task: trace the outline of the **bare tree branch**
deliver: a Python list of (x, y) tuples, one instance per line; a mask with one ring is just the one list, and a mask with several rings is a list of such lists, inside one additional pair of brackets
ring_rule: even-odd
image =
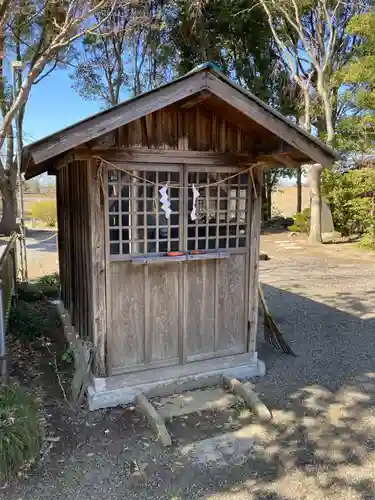
[(0, 23), (3, 23), (8, 13), (8, 10), (11, 4), (11, 0), (2, 0), (0, 3)]
[[(93, 32), (101, 26), (110, 17), (119, 0), (101, 0), (93, 2), (89, 0), (69, 0), (65, 6), (64, 19), (60, 22), (57, 17), (53, 20), (55, 31), (47, 47), (36, 57), (33, 65), (29, 70), (23, 81), (18, 93), (6, 114), (0, 127), (0, 148), (2, 147), (6, 138), (6, 132), (12, 121), (28, 98), (32, 86), (49, 62), (54, 61), (58, 52), (69, 46), (76, 40), (88, 33)], [(97, 23), (92, 22), (96, 12), (102, 11), (104, 7), (108, 7), (108, 14), (102, 18)], [(11, 3), (9, 1), (5, 13), (7, 13)]]

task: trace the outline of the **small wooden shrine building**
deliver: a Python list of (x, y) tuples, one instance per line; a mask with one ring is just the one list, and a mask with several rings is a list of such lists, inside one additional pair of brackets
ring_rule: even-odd
[(213, 376), (223, 373), (244, 377), (264, 374), (264, 364), (257, 358), (256, 341), (258, 310), (258, 266), (261, 213), (262, 168), (282, 165), (296, 167), (310, 162), (330, 166), (337, 157), (335, 152), (230, 80), (208, 63), (172, 82), (129, 100), (27, 146), (23, 154), (23, 169), (27, 179), (45, 172), (56, 175), (61, 289), (61, 303), (79, 339), (92, 344), (94, 355), (89, 393), (90, 407), (95, 408), (131, 402), (138, 391), (171, 392), (178, 387), (207, 385)]

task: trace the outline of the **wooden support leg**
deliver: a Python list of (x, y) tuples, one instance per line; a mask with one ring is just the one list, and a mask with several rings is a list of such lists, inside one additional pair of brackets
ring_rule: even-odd
[(136, 404), (139, 408), (140, 412), (146, 416), (151, 426), (154, 429), (164, 447), (172, 445), (171, 438), (166, 427), (164, 419), (161, 416), (144, 395), (145, 394), (138, 394), (135, 399)]
[(272, 414), (260, 399), (249, 382), (243, 383), (238, 380), (234, 378), (232, 379), (228, 377), (224, 376), (224, 385), (232, 392), (243, 399), (248, 406), (260, 420), (264, 421), (268, 421), (272, 419)]

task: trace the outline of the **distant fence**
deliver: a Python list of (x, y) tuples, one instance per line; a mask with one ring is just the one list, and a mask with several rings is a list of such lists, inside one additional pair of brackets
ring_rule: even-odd
[(6, 375), (6, 362), (5, 335), (8, 329), (9, 315), (13, 299), (16, 293), (17, 273), (16, 259), (18, 234), (13, 233), (8, 242), (0, 258), (0, 369), (0, 375)]

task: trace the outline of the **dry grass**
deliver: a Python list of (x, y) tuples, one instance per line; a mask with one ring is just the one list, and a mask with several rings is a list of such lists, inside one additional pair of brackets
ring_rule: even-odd
[[(277, 191), (273, 195), (273, 201), (272, 206), (273, 215), (281, 215), (286, 217), (290, 217), (296, 213), (297, 197), (297, 191), (295, 186), (279, 186)], [(309, 189), (307, 186), (303, 186), (302, 191), (302, 209), (309, 208)]]

